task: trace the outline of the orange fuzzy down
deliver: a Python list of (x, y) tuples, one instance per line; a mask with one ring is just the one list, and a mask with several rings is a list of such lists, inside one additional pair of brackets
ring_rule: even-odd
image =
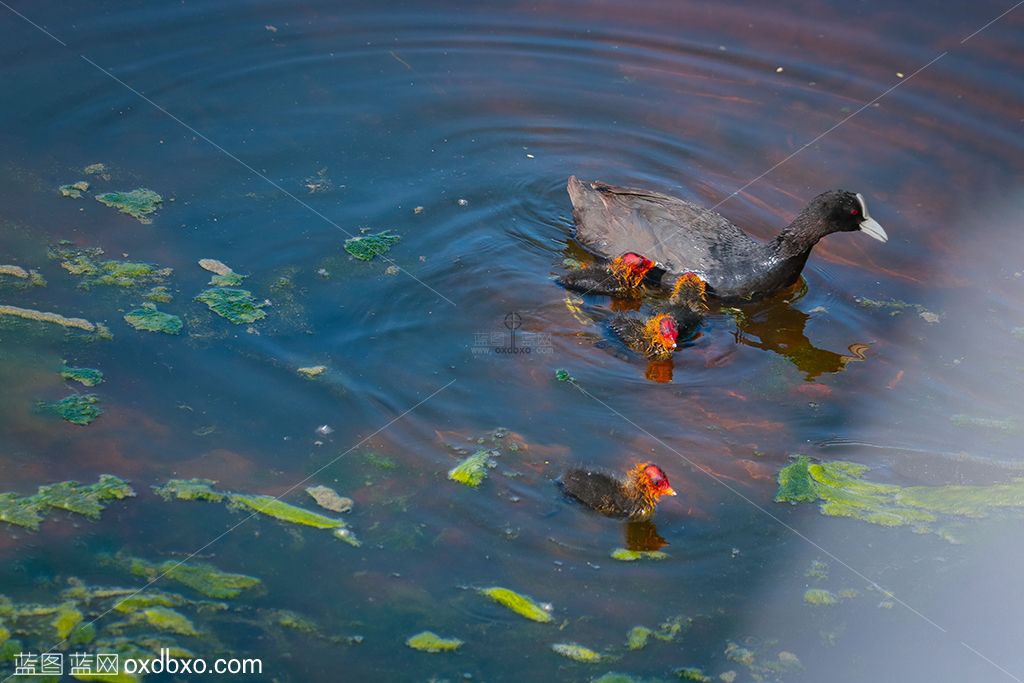
[(640, 285), (649, 270), (654, 266), (653, 262), (648, 262), (648, 265), (638, 266), (633, 264), (627, 263), (624, 257), (617, 257), (610, 262), (609, 266), (609, 270), (618, 278), (623, 282), (630, 287), (636, 287)]
[(644, 325), (643, 336), (644, 340), (649, 346), (651, 351), (661, 355), (671, 353), (675, 348), (675, 341), (666, 339), (662, 334), (661, 329), (661, 324), (664, 319), (672, 317), (667, 314), (659, 314), (648, 319)]
[(675, 303), (682, 299), (690, 303), (698, 303), (706, 308), (705, 304), (707, 296), (706, 291), (707, 287), (705, 281), (693, 272), (687, 272), (677, 278), (674, 284), (670, 300)]

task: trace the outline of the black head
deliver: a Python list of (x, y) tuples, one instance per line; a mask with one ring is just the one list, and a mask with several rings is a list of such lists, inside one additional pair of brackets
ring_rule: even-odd
[(819, 195), (809, 205), (808, 210), (813, 211), (815, 217), (823, 223), (825, 234), (842, 231), (862, 231), (880, 241), (885, 242), (889, 239), (884, 229), (869, 215), (867, 205), (862, 195), (841, 190), (834, 190)]

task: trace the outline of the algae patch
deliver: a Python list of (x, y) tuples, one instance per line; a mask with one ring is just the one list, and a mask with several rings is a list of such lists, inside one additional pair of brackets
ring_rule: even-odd
[(313, 379), (323, 374), (327, 369), (327, 367), (322, 365), (305, 367), (296, 368), (298, 373), (310, 379)]
[(60, 482), (53, 484), (40, 486), (37, 493), (29, 496), (19, 496), (13, 493), (0, 493), (0, 521), (34, 530), (38, 529), (45, 513), (51, 508), (79, 514), (94, 520), (98, 518), (108, 502), (136, 496), (134, 490), (123, 480), (115, 476), (103, 474), (95, 484), (86, 485), (73, 481)]
[(345, 241), (343, 249), (356, 258), (363, 261), (372, 261), (375, 257), (385, 255), (401, 240), (401, 236), (387, 230), (377, 233), (369, 234), (351, 238)]
[(150, 303), (124, 314), (124, 320), (136, 330), (152, 332), (160, 332), (172, 335), (179, 335), (182, 329), (183, 323), (180, 317), (158, 310), (155, 305)]
[(245, 510), (271, 517), (284, 522), (333, 531), (335, 537), (354, 546), (360, 545), (359, 541), (347, 527), (347, 523), (343, 520), (326, 516), (316, 512), (295, 506), (268, 495), (216, 491), (213, 487), (215, 482), (209, 480), (193, 479), (191, 480), (170, 480), (164, 486), (154, 487), (156, 493), (166, 500), (202, 500), (214, 502), (226, 502), (231, 508)]
[(578, 662), (587, 663), (599, 663), (603, 658), (601, 654), (591, 649), (576, 643), (556, 643), (550, 647), (555, 653)]
[(610, 558), (620, 561), (636, 561), (645, 559), (654, 560), (661, 560), (666, 559), (670, 556), (666, 553), (661, 551), (637, 550), (631, 550), (624, 548), (617, 548), (612, 551)]
[(69, 318), (56, 313), (23, 308), (7, 305), (0, 305), (0, 316), (10, 316), (30, 320), (58, 325), (67, 328), (73, 328), (96, 334), (101, 338), (111, 338), (109, 331), (101, 324), (96, 324), (81, 318)]
[(335, 512), (342, 513), (351, 511), (354, 503), (351, 498), (343, 497), (339, 495), (336, 491), (326, 486), (320, 485), (308, 487), (304, 490), (311, 496), (320, 507)]
[[(225, 572), (212, 565), (203, 563), (189, 563), (178, 561), (167, 561), (160, 563), (151, 563), (141, 558), (117, 556), (114, 563), (122, 566), (134, 575), (144, 577), (151, 581), (161, 577), (188, 587), (208, 597), (218, 599), (227, 599), (236, 597), (243, 592), (262, 586), (261, 579), (245, 575)], [(127, 611), (119, 602), (119, 609)], [(173, 606), (160, 603), (164, 606)]]
[(70, 423), (81, 426), (86, 426), (99, 417), (103, 411), (98, 404), (99, 398), (92, 394), (72, 394), (58, 401), (52, 402), (41, 401), (37, 402), (38, 407), (44, 411), (53, 413)]
[(96, 200), (119, 211), (135, 218), (144, 224), (150, 224), (153, 220), (148, 217), (157, 210), (162, 202), (162, 197), (155, 192), (144, 188), (139, 188), (128, 192), (112, 192), (96, 195)]
[(804, 594), (803, 598), (805, 603), (813, 605), (824, 606), (837, 604), (838, 598), (830, 591), (823, 589), (808, 589)]
[(479, 592), (512, 611), (527, 619), (542, 623), (548, 623), (552, 621), (551, 610), (550, 606), (543, 606), (528, 597), (506, 588), (500, 587), (479, 588)]
[(258, 304), (248, 290), (225, 287), (213, 287), (202, 292), (195, 297), (196, 300), (207, 305), (211, 311), (235, 324), (251, 323), (266, 317), (266, 313), (262, 310), (263, 304)]
[(425, 631), (411, 637), (406, 640), (406, 645), (410, 648), (425, 652), (434, 653), (457, 650), (464, 644), (462, 640), (455, 638), (444, 638), (430, 631)]
[(85, 386), (91, 387), (99, 384), (104, 381), (104, 376), (101, 370), (96, 369), (71, 367), (64, 365), (60, 371), (60, 376), (64, 379), (78, 382)]
[(90, 187), (89, 183), (85, 181), (77, 181), (70, 184), (61, 185), (58, 189), (62, 196), (77, 199), (82, 198), (82, 193), (88, 191)]
[(493, 468), (495, 464), (491, 451), (480, 450), (465, 459), (448, 472), (448, 479), (474, 488), (479, 486), (487, 476), (488, 469)]
[(783, 469), (778, 476), (779, 488), (775, 500), (779, 502), (819, 502), (821, 512), (826, 515), (852, 518), (884, 526), (908, 526), (920, 533), (931, 532), (947, 537), (941, 523), (959, 518), (979, 518), (999, 509), (1024, 509), (1024, 478), (1017, 478), (1005, 483), (981, 486), (958, 485), (905, 487), (868, 481), (864, 476), (868, 470), (867, 466), (851, 462), (837, 461), (816, 463), (806, 456), (799, 456), (794, 462)]

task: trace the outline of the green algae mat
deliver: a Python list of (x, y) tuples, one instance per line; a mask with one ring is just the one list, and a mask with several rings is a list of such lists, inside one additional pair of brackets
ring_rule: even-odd
[(963, 485), (929, 486), (903, 486), (873, 482), (865, 478), (870, 468), (861, 464), (843, 461), (815, 462), (802, 454), (779, 472), (776, 502), (803, 503), (818, 503), (820, 511), (825, 515), (850, 518), (888, 527), (907, 526), (919, 533), (935, 533), (948, 538), (946, 525), (959, 520), (984, 517), (996, 510), (1024, 508), (1024, 478), (1016, 478), (1004, 483), (981, 486)]

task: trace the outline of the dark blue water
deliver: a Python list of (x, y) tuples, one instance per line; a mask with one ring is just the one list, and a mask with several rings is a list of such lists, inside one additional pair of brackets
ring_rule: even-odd
[[(1024, 315), (1021, 241), (1024, 10), (998, 1), (955, 6), (791, 2), (778, 5), (655, 2), (441, 3), (104, 2), (23, 2), (0, 7), (0, 261), (40, 270), (47, 288), (0, 287), (0, 303), (107, 322), (115, 338), (91, 342), (58, 329), (0, 320), (0, 491), (30, 493), (40, 484), (112, 473), (131, 480), (138, 498), (111, 506), (98, 523), (58, 514), (35, 534), (0, 524), (0, 593), (17, 602), (55, 603), (70, 576), (101, 586), (141, 586), (140, 580), (98, 563), (100, 553), (121, 551), (157, 562), (190, 556), (264, 579), (265, 593), (232, 601), (231, 618), (195, 617), (208, 639), (178, 639), (198, 655), (263, 656), (267, 680), (590, 680), (610, 670), (668, 680), (684, 665), (745, 680), (1020, 680), (1019, 516), (970, 521), (961, 544), (772, 503), (776, 474), (794, 452), (868, 463), (878, 478), (906, 485), (962, 483), (953, 460), (963, 453), (1002, 465), (1018, 461)], [(570, 174), (667, 192), (713, 207), (760, 238), (771, 237), (817, 193), (837, 186), (863, 193), (891, 238), (885, 246), (856, 234), (831, 236), (816, 249), (798, 291), (739, 311), (714, 311), (696, 339), (666, 364), (650, 365), (617, 345), (603, 325), (613, 306), (605, 297), (585, 297), (573, 312), (553, 280), (576, 250), (565, 180)], [(149, 489), (174, 477), (215, 478), (223, 489), (281, 495), (309, 476), (356, 500), (348, 518), (363, 547), (264, 518), (252, 519), (205, 547), (245, 517), (213, 504), (161, 501)], [(85, 292), (45, 252), (61, 238), (174, 269), (166, 309), (186, 322), (178, 338), (134, 331), (121, 318), (141, 303), (139, 292), (98, 287)], [(681, 495), (660, 505), (653, 529), (631, 529), (562, 501), (552, 480), (579, 462), (621, 471), (643, 458), (660, 463)], [(211, 276), (195, 263), (218, 258), (240, 272), (269, 315), (252, 325), (233, 326), (193, 300)], [(76, 391), (55, 372), (62, 361), (104, 370), (103, 417), (83, 429), (38, 413), (33, 403)], [(498, 427), (510, 429), (529, 447), (505, 456), (478, 490), (446, 480), (460, 446)], [(483, 600), (471, 588), (501, 584), (553, 604), (555, 625), (532, 624)], [(159, 191), (165, 201), (148, 226), (97, 203), (92, 194), (137, 187)], [(271, 609), (290, 609), (314, 621), (326, 637), (363, 636), (359, 645), (294, 632), (276, 638), (246, 622)], [(389, 261), (353, 261), (341, 245), (365, 228), (401, 234)], [(694, 619), (685, 636), (629, 653), (625, 633), (682, 615)], [(824, 588), (859, 592), (831, 608), (805, 605), (806, 570), (816, 558), (831, 567)], [(657, 531), (670, 557), (662, 562), (616, 563), (609, 551)], [(727, 659), (730, 641), (775, 661), (780, 650), (798, 655), (802, 667), (778, 674)], [(414, 653), (403, 641), (425, 628), (467, 641), (457, 654)], [(55, 190), (98, 161), (110, 169), (81, 200), (64, 198)], [(615, 656), (602, 664), (577, 664), (550, 651), (555, 642), (578, 642)], [(495, 354), (516, 311), (530, 354)], [(910, 308), (865, 308), (857, 299), (907, 302)], [(959, 415), (1000, 421), (997, 429), (950, 418)], [(295, 371), (316, 364), (329, 369), (313, 381)], [(898, 596), (888, 610), (873, 581)], [(553, 379), (562, 367), (584, 391)], [(300, 486), (283, 499), (309, 506)]]

